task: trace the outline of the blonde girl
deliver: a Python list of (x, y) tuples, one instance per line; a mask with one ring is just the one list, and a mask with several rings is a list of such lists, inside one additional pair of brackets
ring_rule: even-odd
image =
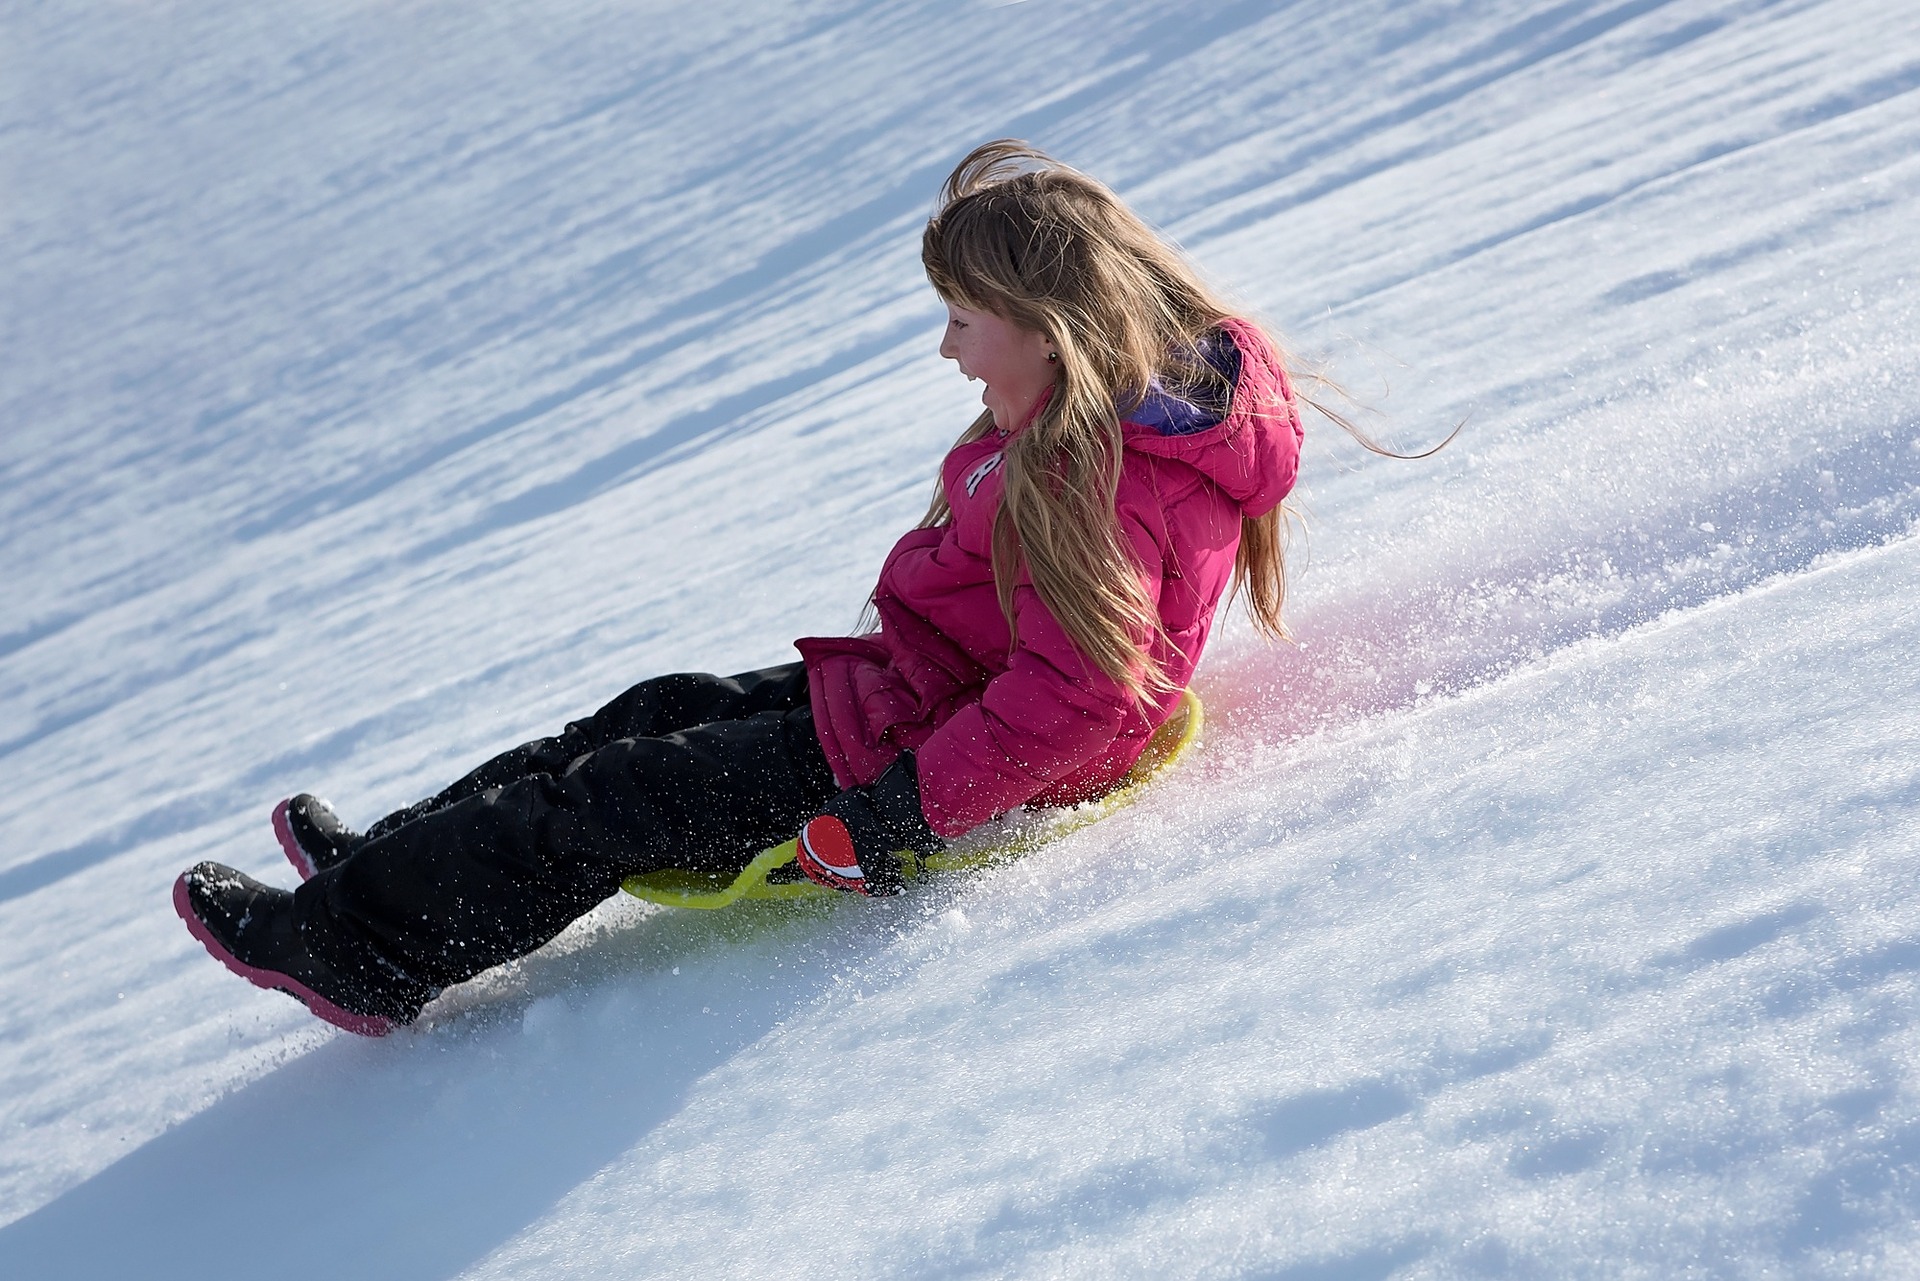
[(949, 313), (939, 352), (981, 384), (984, 409), (945, 458), (928, 515), (887, 554), (871, 599), (876, 624), (862, 636), (798, 640), (801, 662), (730, 677), (690, 673), (648, 679), (564, 730), (493, 758), (442, 792), (354, 833), (311, 795), (275, 807), (273, 829), (303, 884), (285, 892), (208, 861), (177, 880), (175, 908), (216, 959), (256, 984), (289, 992), (329, 1023), (372, 1036), (413, 1020), (439, 990), (537, 948), (636, 874), (676, 867), (727, 873), (797, 832), (801, 869), (830, 888), (875, 896), (902, 890), (901, 851), (924, 853), (1019, 805), (1070, 803), (1100, 795), (1122, 779), (1193, 674), (1222, 601), (1243, 592), (1257, 626), (1278, 634), (1284, 589), (1279, 508), (1295, 479), (1302, 430), (1280, 350), (1256, 323), (1234, 315), (1181, 257), (1102, 184), (1015, 140), (981, 145), (951, 173), (921, 242), (925, 272)]

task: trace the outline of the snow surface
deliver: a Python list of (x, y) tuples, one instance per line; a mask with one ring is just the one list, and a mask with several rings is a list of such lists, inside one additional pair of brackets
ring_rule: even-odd
[[(1164, 1276), (1271, 1278), (1920, 1276), (1920, 342), (1920, 9), (1902, 0), (1357, 0), (1353, 3), (816, 3), (201, 3), (0, 6), (0, 764), (0, 1274), (7, 1277)], [(1111, 181), (1253, 308), (1389, 414), (1371, 424), (1403, 447), (1469, 426), (1430, 462), (1376, 461), (1317, 424), (1305, 470), (1291, 647), (1266, 647), (1233, 618), (1200, 671), (1212, 727), (1201, 756), (1134, 809), (1002, 870), (924, 887), (903, 902), (702, 915), (611, 902), (541, 953), (444, 996), (419, 1027), (377, 1044), (337, 1034), (214, 965), (171, 913), (170, 880), (203, 856), (290, 883), (264, 822), (278, 796), (315, 789), (362, 823), (657, 671), (785, 662), (791, 636), (844, 630), (975, 401), (943, 361), (915, 241), (941, 175), (971, 143), (1026, 135)]]

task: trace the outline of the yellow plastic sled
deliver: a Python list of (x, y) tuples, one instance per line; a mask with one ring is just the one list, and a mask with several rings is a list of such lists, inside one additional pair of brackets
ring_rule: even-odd
[[(1199, 697), (1186, 689), (1172, 716), (1160, 727), (1120, 785), (1102, 797), (1076, 806), (1027, 813), (1019, 821), (992, 823), (925, 860), (902, 851), (909, 879), (927, 872), (962, 870), (1014, 858), (1040, 845), (1092, 823), (1133, 803), (1153, 780), (1183, 758), (1198, 740), (1205, 718)], [(718, 909), (742, 900), (771, 900), (828, 897), (838, 894), (807, 879), (795, 863), (795, 841), (789, 840), (762, 852), (731, 880), (709, 873), (671, 869), (628, 878), (622, 885), (626, 892), (646, 901), (677, 907)]]

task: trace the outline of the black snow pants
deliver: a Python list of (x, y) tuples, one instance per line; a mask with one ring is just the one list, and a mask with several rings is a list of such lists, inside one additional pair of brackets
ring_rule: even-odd
[(796, 663), (726, 678), (702, 674), (669, 675), (642, 682), (584, 720), (491, 759), (437, 795), (379, 821), (349, 858), (305, 882), (295, 893), (296, 918), (308, 947), (377, 996), (379, 1005), (416, 1009), (438, 990), (535, 949), (610, 895), (631, 875), (669, 868), (736, 871), (763, 849), (793, 836), (838, 790), (814, 731), (804, 664)]

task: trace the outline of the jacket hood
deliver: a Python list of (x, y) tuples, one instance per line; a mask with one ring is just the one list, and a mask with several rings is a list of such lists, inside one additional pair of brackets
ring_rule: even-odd
[(1127, 412), (1123, 422), (1124, 447), (1135, 452), (1174, 459), (1198, 470), (1240, 504), (1246, 517), (1264, 516), (1284, 499), (1296, 480), (1302, 429), (1292, 389), (1277, 353), (1258, 329), (1244, 321), (1228, 319), (1203, 346), (1202, 354), (1230, 383), (1233, 391), (1224, 404), (1182, 394), (1155, 381), (1139, 406)]

